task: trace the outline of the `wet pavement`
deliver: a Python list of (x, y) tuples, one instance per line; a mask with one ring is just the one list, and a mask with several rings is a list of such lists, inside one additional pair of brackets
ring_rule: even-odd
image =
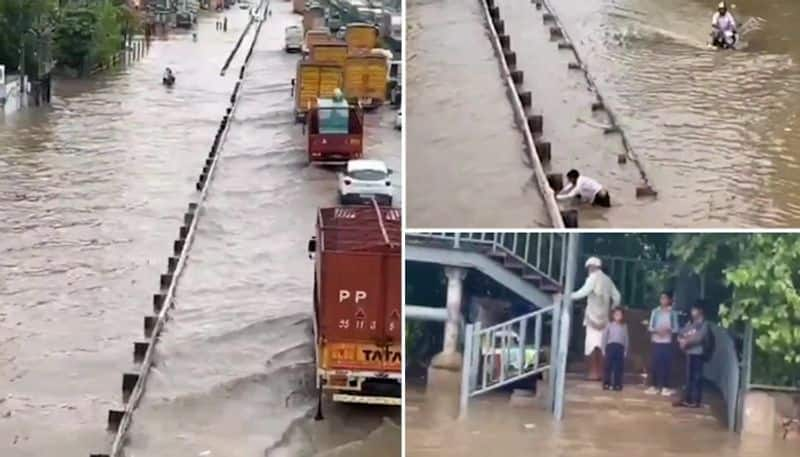
[[(566, 70), (572, 53), (558, 50), (533, 3), (498, 0), (520, 68), (526, 70), (525, 83), (533, 92), (534, 107), (544, 113), (545, 138), (552, 142), (553, 172), (579, 167), (584, 174), (596, 177), (611, 189), (614, 208), (608, 211), (586, 210), (581, 213), (581, 226), (646, 227), (733, 227), (756, 226), (792, 227), (800, 224), (798, 148), (800, 141), (797, 101), (800, 95), (800, 50), (796, 20), (800, 15), (800, 4), (786, 0), (766, 3), (749, 0), (738, 2), (734, 14), (743, 22), (755, 16), (755, 25), (743, 38), (744, 50), (724, 53), (707, 47), (713, 3), (690, 0), (665, 3), (652, 0), (550, 1), (558, 18), (563, 23), (607, 103), (612, 108), (659, 195), (657, 199), (635, 199), (636, 170), (633, 164), (617, 165), (615, 158), (620, 149), (619, 139), (598, 135), (605, 119), (590, 112), (591, 97), (579, 73)], [(427, 126), (420, 139), (409, 134), (409, 144), (436, 141), (447, 143), (466, 136), (474, 126), (437, 121), (448, 117), (441, 112), (465, 110), (473, 103), (461, 96), (416, 121)], [(453, 91), (464, 95), (485, 91), (486, 81), (474, 75), (461, 77)], [(409, 155), (410, 190), (426, 179), (416, 178), (415, 170), (435, 165), (423, 152), (415, 156)], [(454, 34), (442, 28), (437, 37), (455, 36), (470, 49), (484, 47), (486, 33)], [(433, 62), (447, 57), (447, 46), (418, 46), (409, 41), (409, 55), (424, 53)], [(442, 20), (464, 14), (456, 9), (461, 2), (437, 2)], [(490, 212), (521, 212), (520, 207), (499, 202)], [(500, 129), (509, 122), (492, 115), (480, 117)], [(447, 188), (440, 180), (428, 185), (428, 193), (437, 193)], [(464, 211), (463, 226), (477, 226), (481, 223)], [(434, 97), (427, 83), (420, 83), (420, 98)], [(411, 16), (422, 9), (417, 2), (408, 3)], [(458, 157), (473, 153), (468, 146), (459, 149)], [(415, 81), (409, 77), (409, 94), (413, 93)], [(506, 98), (497, 98), (496, 105), (507, 105)], [(426, 209), (431, 214), (435, 202), (431, 201)], [(412, 59), (408, 74), (415, 71)], [(410, 129), (415, 121), (409, 113)], [(471, 1), (466, 9), (477, 8)]]
[[(442, 0), (409, 0), (407, 11), (408, 30), (407, 121), (407, 173), (413, 180), (407, 191), (407, 226), (414, 227), (552, 227), (527, 160), (521, 132), (516, 130), (514, 116), (494, 51), (483, 26), (482, 12), (478, 1)], [(444, 41), (442, 37), (459, 37)]]
[(408, 387), (406, 393), (406, 448), (408, 457), (447, 456), (482, 456), (488, 453), (499, 455), (541, 455), (571, 457), (654, 456), (789, 457), (797, 454), (796, 443), (753, 439), (743, 442), (707, 414), (688, 410), (674, 410), (667, 399), (644, 397), (639, 386), (632, 386), (621, 392), (603, 392), (598, 384), (568, 383), (564, 421), (556, 423), (539, 403), (510, 403), (508, 394), (493, 393), (477, 396), (471, 400), (466, 420), (456, 420), (460, 373), (433, 375), (428, 388)]
[[(146, 58), (128, 69), (91, 81), (57, 81), (53, 108), (23, 112), (3, 121), (0, 140), (7, 147), (0, 156), (7, 174), (0, 186), (0, 269), (0, 400), (0, 455), (13, 457), (49, 455), (81, 456), (108, 449), (109, 435), (104, 432), (107, 410), (120, 404), (120, 374), (132, 369), (132, 343), (142, 339), (142, 317), (152, 311), (151, 300), (201, 168), (239, 71), (220, 78), (219, 70), (247, 21), (247, 11), (230, 9), (228, 33), (215, 31), (216, 15), (201, 16), (197, 44), (186, 33), (154, 44)], [(391, 427), (382, 426), (384, 414), (399, 423), (399, 410), (370, 410), (334, 440), (326, 440), (324, 430), (314, 442), (298, 431), (314, 425), (304, 418), (314, 403), (305, 386), (314, 385), (310, 331), (313, 263), (306, 257), (306, 242), (313, 233), (317, 206), (336, 205), (336, 179), (333, 170), (306, 166), (302, 127), (293, 123), (290, 89), (297, 58), (282, 51), (284, 27), (301, 19), (289, 13), (290, 3), (277, 2), (253, 53), (231, 129), (221, 154), (187, 265), (177, 289), (176, 307), (159, 343), (156, 362), (142, 402), (134, 417), (128, 451), (133, 455), (262, 455), (270, 447), (294, 446), (313, 453), (362, 437), (372, 429), (390, 430), (384, 444), (394, 439)], [(391, 168), (400, 169), (400, 133), (393, 130), (394, 112), (387, 109), (367, 116), (366, 156), (384, 159)], [(354, 415), (352, 409), (330, 404), (326, 412), (331, 424)], [(176, 68), (177, 82), (173, 89), (163, 89), (159, 80), (165, 66)], [(241, 51), (230, 67), (238, 70), (245, 53)], [(401, 175), (394, 176), (399, 201)]]

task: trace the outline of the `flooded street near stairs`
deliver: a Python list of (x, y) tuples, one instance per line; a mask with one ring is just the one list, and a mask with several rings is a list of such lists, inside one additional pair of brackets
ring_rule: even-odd
[[(132, 342), (142, 340), (142, 317), (152, 312), (151, 300), (194, 187), (246, 51), (240, 50), (225, 78), (218, 76), (221, 67), (247, 21), (247, 12), (231, 8), (227, 34), (215, 30), (216, 16), (201, 16), (197, 43), (184, 33), (153, 43), (147, 57), (129, 68), (90, 81), (57, 81), (52, 109), (32, 110), (1, 120), (0, 137), (5, 178), (0, 185), (0, 370), (0, 456), (23, 457), (56, 454), (75, 457), (108, 449), (109, 435), (104, 431), (108, 409), (120, 405), (120, 376), (132, 368)], [(399, 424), (399, 410), (325, 405), (326, 421), (314, 423), (304, 417), (316, 402), (301, 387), (313, 382), (311, 323), (313, 264), (306, 256), (306, 242), (313, 233), (317, 207), (336, 205), (336, 178), (332, 170), (306, 166), (303, 129), (294, 124), (290, 91), (297, 58), (282, 51), (284, 27), (301, 21), (285, 2), (273, 2), (273, 14), (264, 26), (249, 65), (236, 113), (202, 212), (187, 268), (178, 284), (176, 304), (157, 348), (157, 361), (131, 429), (127, 455), (214, 456), (278, 455), (292, 448), (296, 455), (312, 455), (376, 433), (362, 445), (393, 447), (401, 435), (383, 416)], [(394, 111), (384, 109), (367, 115), (366, 156), (384, 159), (392, 169), (400, 170), (400, 134), (392, 129)], [(166, 65), (176, 70), (177, 82), (173, 89), (163, 89), (159, 79)], [(398, 199), (402, 177), (399, 172), (393, 176)]]
[[(679, 0), (667, 3), (650, 0), (549, 0), (605, 100), (617, 117), (658, 194), (658, 199), (637, 199), (633, 196), (639, 173), (632, 162), (618, 166), (615, 156), (622, 151), (618, 135), (602, 136), (605, 117), (591, 112), (592, 97), (580, 72), (566, 69), (573, 55), (549, 40), (549, 24), (543, 24), (541, 13), (532, 2), (497, 1), (519, 68), (525, 71), (524, 89), (532, 91), (534, 111), (544, 115), (544, 138), (552, 143), (553, 162), (547, 167), (554, 172), (576, 167), (585, 174), (596, 177), (611, 190), (613, 206), (610, 210), (584, 209), (579, 220), (583, 227), (690, 227), (797, 226), (800, 221), (800, 127), (797, 114), (800, 110), (800, 32), (794, 24), (800, 16), (800, 4), (786, 0), (773, 2), (739, 1), (733, 12), (742, 23), (754, 17), (742, 39), (743, 50), (722, 53), (706, 47), (714, 2)], [(463, 141), (480, 121), (511, 129), (509, 118), (493, 116), (487, 106), (484, 115), (463, 123), (444, 123), (442, 113), (428, 109), (417, 122), (436, 134), (437, 144), (459, 144), (459, 157), (482, 153), (489, 159), (507, 147), (501, 143), (491, 149), (476, 141), (473, 152)], [(486, 91), (484, 76), (459, 77), (458, 93), (438, 110), (467, 110), (476, 103), (474, 96)], [(435, 9), (441, 20), (463, 16), (461, 9), (475, 10), (471, 21), (483, 21), (478, 2), (434, 2), (410, 1), (409, 14), (423, 7)], [(440, 61), (449, 52), (446, 46), (415, 47), (414, 41), (409, 41), (409, 53)], [(435, 164), (424, 151), (409, 157), (410, 199), (417, 180), (413, 170)], [(484, 47), (488, 37), (484, 28), (478, 33), (457, 35), (466, 47)], [(430, 193), (457, 192), (456, 181), (425, 181)], [(493, 212), (531, 212), (531, 208), (498, 200)], [(409, 77), (410, 91), (427, 89), (430, 81), (416, 82)], [(409, 129), (409, 144), (429, 142), (431, 137), (415, 138)], [(508, 105), (507, 98), (498, 96), (494, 104)], [(469, 162), (457, 165), (466, 169), (476, 164)], [(499, 173), (491, 167), (484, 170), (488, 175)], [(429, 90), (417, 97), (434, 97)], [(468, 217), (465, 224), (479, 225)], [(521, 159), (517, 167), (528, 170)]]
[(558, 423), (541, 406), (521, 403), (512, 404), (509, 395), (496, 391), (470, 399), (468, 416), (462, 420), (456, 419), (458, 411), (459, 372), (432, 375), (426, 388), (406, 385), (406, 449), (408, 457), (456, 456), (475, 457), (487, 455), (539, 455), (563, 457), (606, 457), (625, 456), (704, 457), (713, 455), (723, 457), (788, 457), (797, 455), (796, 443), (753, 439), (743, 442), (712, 418), (699, 417), (687, 410), (675, 411), (667, 399), (647, 397), (647, 403), (658, 403), (658, 407), (637, 407), (637, 397), (644, 397), (639, 386), (626, 386), (622, 392), (609, 393), (601, 390), (599, 384), (593, 384), (588, 388), (567, 383), (564, 421)]

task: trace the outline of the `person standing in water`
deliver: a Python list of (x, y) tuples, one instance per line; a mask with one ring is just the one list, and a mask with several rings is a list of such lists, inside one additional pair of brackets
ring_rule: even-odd
[(651, 373), (654, 383), (644, 392), (652, 395), (659, 394), (666, 396), (670, 396), (674, 393), (669, 387), (673, 357), (673, 336), (679, 332), (678, 314), (673, 310), (673, 296), (671, 291), (665, 291), (661, 293), (659, 306), (651, 311), (648, 328), (651, 335), (652, 358), (651, 363)]
[(585, 263), (588, 273), (585, 283), (581, 288), (570, 295), (573, 300), (578, 300), (586, 298), (587, 304), (584, 314), (583, 326), (586, 330), (585, 345), (585, 352), (587, 368), (587, 379), (597, 381), (601, 379), (603, 360), (603, 335), (609, 323), (609, 314), (611, 309), (619, 306), (621, 302), (621, 295), (614, 283), (602, 270), (602, 261), (596, 257), (590, 257)]
[(612, 389), (616, 391), (622, 391), (624, 375), (624, 362), (628, 353), (629, 341), (629, 337), (627, 325), (624, 321), (624, 310), (620, 307), (615, 307), (612, 312), (612, 321), (606, 328), (603, 334), (603, 350), (605, 358), (605, 365), (603, 385), (604, 390)]

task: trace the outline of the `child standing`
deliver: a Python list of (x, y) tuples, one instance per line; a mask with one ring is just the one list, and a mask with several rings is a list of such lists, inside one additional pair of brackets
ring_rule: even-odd
[(660, 296), (660, 306), (652, 310), (648, 327), (651, 334), (652, 362), (651, 372), (653, 379), (653, 385), (644, 392), (648, 394), (661, 394), (665, 396), (670, 396), (674, 393), (669, 387), (670, 375), (673, 358), (673, 335), (677, 333), (679, 329), (677, 313), (672, 309), (673, 297), (671, 291), (663, 291)]
[(706, 359), (710, 357), (709, 352), (713, 352), (713, 348), (709, 347), (710, 329), (704, 318), (704, 304), (696, 303), (691, 310), (692, 321), (687, 324), (681, 331), (678, 337), (678, 341), (681, 348), (687, 355), (687, 377), (685, 397), (683, 401), (674, 405), (695, 408), (700, 408), (702, 399), (702, 386), (703, 366)]
[(624, 361), (627, 356), (629, 341), (628, 331), (627, 326), (624, 321), (624, 313), (622, 307), (615, 307), (612, 312), (612, 321), (606, 328), (603, 333), (602, 345), (605, 358), (605, 370), (603, 384), (603, 389), (606, 390), (612, 389), (616, 391), (622, 390), (624, 371)]

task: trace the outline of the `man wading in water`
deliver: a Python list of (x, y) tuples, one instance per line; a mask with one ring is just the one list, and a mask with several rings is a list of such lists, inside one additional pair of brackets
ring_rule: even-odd
[(587, 304), (584, 315), (583, 325), (586, 329), (585, 348), (585, 353), (588, 372), (587, 379), (592, 380), (600, 380), (603, 366), (603, 357), (602, 348), (604, 332), (609, 323), (609, 314), (611, 309), (620, 305), (621, 301), (621, 295), (613, 282), (602, 270), (602, 261), (596, 257), (591, 257), (584, 263), (588, 271), (588, 275), (584, 284), (581, 288), (570, 295), (573, 300), (587, 299)]

